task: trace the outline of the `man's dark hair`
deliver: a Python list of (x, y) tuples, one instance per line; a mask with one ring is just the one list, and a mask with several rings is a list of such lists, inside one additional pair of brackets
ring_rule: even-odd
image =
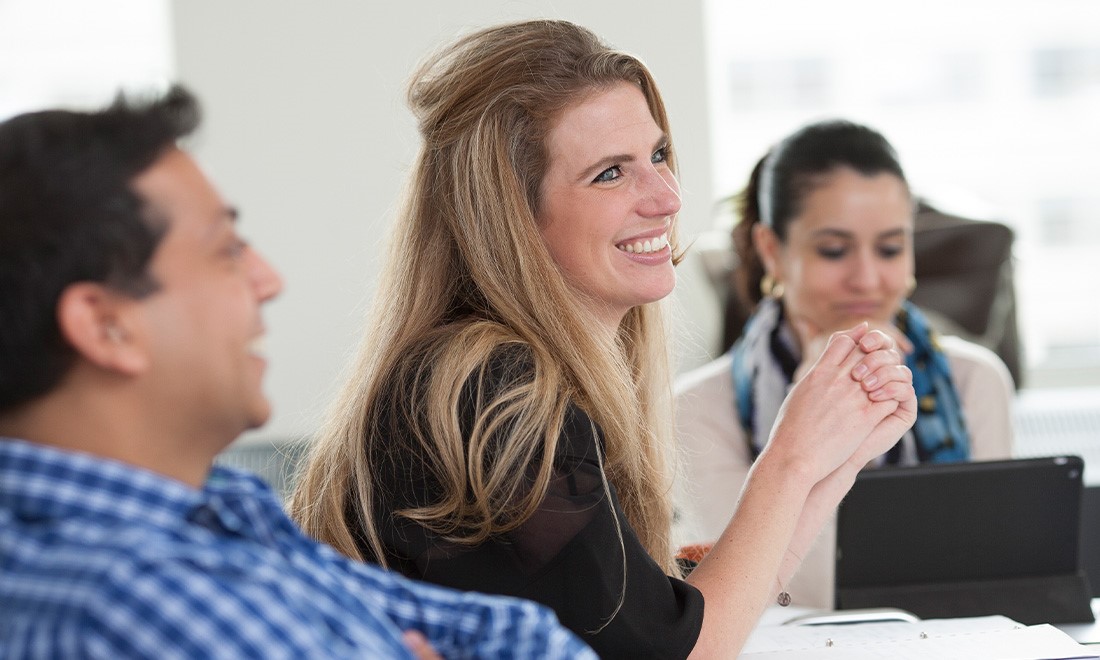
[(177, 85), (157, 99), (137, 103), (120, 95), (112, 105), (98, 112), (51, 110), (19, 115), (0, 124), (0, 410), (6, 410), (50, 391), (72, 365), (76, 352), (62, 337), (55, 314), (59, 297), (68, 286), (81, 281), (99, 282), (125, 294), (142, 298), (158, 288), (147, 267), (168, 226), (165, 218), (158, 218), (149, 204), (133, 190), (133, 180), (200, 123), (198, 103), (188, 91)]

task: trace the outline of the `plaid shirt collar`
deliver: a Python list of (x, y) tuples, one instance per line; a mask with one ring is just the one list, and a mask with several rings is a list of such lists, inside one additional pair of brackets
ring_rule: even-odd
[[(177, 529), (182, 520), (250, 537), (270, 537), (265, 531), (272, 517), (261, 515), (261, 509), (280, 506), (269, 489), (256, 478), (229, 468), (214, 466), (202, 490), (132, 465), (88, 454), (63, 450), (27, 441), (0, 437), (0, 509), (6, 509), (22, 520), (43, 520), (73, 518), (92, 518), (102, 521), (134, 522), (146, 527)], [(256, 501), (266, 505), (257, 510)]]

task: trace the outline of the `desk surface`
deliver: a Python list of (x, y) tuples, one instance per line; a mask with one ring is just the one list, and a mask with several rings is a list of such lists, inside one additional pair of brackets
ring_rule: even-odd
[(1100, 598), (1094, 598), (1091, 602), (1092, 610), (1097, 621), (1090, 624), (1057, 624), (1056, 626), (1082, 644), (1100, 644)]
[[(1000, 615), (911, 621), (881, 621), (856, 625), (778, 625), (803, 608), (791, 608), (786, 612), (778, 612), (776, 608), (770, 608), (746, 642), (740, 657), (779, 660), (835, 660), (839, 657), (866, 660), (888, 657), (903, 657), (924, 660), (941, 660), (947, 657), (974, 660), (995, 660), (1008, 657), (1031, 658), (1089, 658), (1100, 660), (1100, 645), (1085, 646), (1066, 631), (1050, 625), (1023, 626), (1009, 618)], [(849, 611), (852, 616), (882, 615), (886, 612), (877, 610)]]
[[(1075, 624), (1058, 624), (1055, 626), (1081, 644), (1100, 644), (1100, 598), (1096, 598), (1091, 601), (1092, 610), (1097, 621), (1093, 623)], [(771, 606), (765, 610), (758, 625), (777, 625), (797, 616), (814, 612), (814, 608), (798, 607), (781, 608), (777, 606)]]

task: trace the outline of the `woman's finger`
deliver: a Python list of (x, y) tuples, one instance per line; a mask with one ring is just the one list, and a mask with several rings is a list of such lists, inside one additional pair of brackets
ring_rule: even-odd
[[(864, 322), (848, 330), (833, 333), (818, 362), (830, 365), (842, 365), (854, 357), (856, 361), (862, 356), (860, 352), (853, 350), (868, 332), (868, 324)], [(854, 361), (850, 368), (855, 366)]]
[(867, 397), (876, 402), (883, 401), (892, 400), (900, 402), (907, 398), (912, 390), (911, 382), (903, 380), (895, 380), (884, 384), (880, 387), (872, 391), (868, 392)]
[(880, 371), (902, 365), (901, 356), (897, 349), (892, 349), (877, 350), (863, 356), (851, 371), (851, 378), (862, 383), (864, 390), (869, 391), (886, 381), (896, 379), (889, 372), (880, 373)]

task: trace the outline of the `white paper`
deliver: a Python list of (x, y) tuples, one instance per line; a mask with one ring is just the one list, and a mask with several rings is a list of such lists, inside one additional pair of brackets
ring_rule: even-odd
[(947, 660), (956, 658), (971, 660), (1017, 660), (1079, 658), (1100, 658), (1100, 650), (1080, 645), (1063, 632), (1049, 625), (1024, 626), (1002, 616), (930, 620), (917, 623), (895, 622), (813, 626), (760, 626), (750, 636), (740, 656), (746, 660), (780, 660), (791, 659), (860, 660), (866, 658), (896, 658), (900, 660)]

